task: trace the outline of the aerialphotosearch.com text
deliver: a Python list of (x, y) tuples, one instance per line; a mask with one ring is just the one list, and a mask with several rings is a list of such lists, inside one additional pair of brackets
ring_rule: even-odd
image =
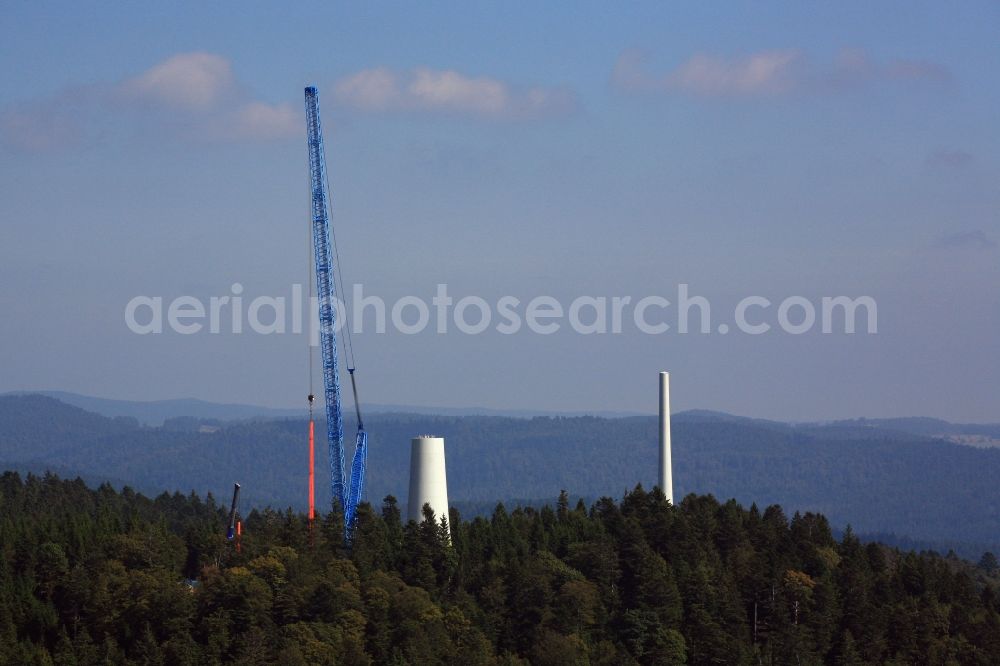
[[(352, 333), (386, 333), (389, 328), (408, 336), (431, 331), (441, 335), (455, 331), (472, 336), (492, 330), (509, 336), (524, 331), (547, 336), (566, 329), (582, 335), (623, 333), (631, 329), (650, 336), (671, 333), (725, 334), (737, 332), (754, 336), (777, 331), (795, 336), (817, 330), (823, 333), (877, 333), (877, 304), (871, 296), (826, 296), (812, 299), (792, 295), (776, 301), (759, 295), (741, 298), (726, 320), (713, 325), (713, 316), (717, 314), (706, 297), (691, 294), (687, 283), (680, 283), (672, 299), (662, 295), (630, 296), (581, 295), (567, 302), (545, 294), (526, 299), (506, 295), (491, 301), (471, 294), (457, 298), (449, 293), (447, 284), (439, 284), (430, 299), (409, 294), (389, 302), (377, 295), (365, 294), (362, 284), (353, 285), (349, 308), (338, 298), (333, 305), (337, 331), (349, 321)], [(186, 335), (252, 332), (263, 335), (309, 332), (314, 345), (318, 341), (319, 321), (317, 298), (304, 296), (302, 284), (292, 284), (289, 296), (245, 296), (242, 284), (234, 282), (228, 294), (208, 297), (180, 296), (169, 299), (159, 296), (136, 296), (127, 303), (124, 312), (125, 323), (132, 332), (143, 335), (170, 332)]]

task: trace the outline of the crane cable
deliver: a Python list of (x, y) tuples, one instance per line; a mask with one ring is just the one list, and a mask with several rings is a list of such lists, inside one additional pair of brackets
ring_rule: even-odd
[[(328, 221), (330, 230), (335, 262), (335, 274), (334, 278), (335, 284), (335, 292), (341, 294), (344, 307), (343, 317), (345, 326), (342, 330), (346, 330), (346, 336), (339, 336), (343, 342), (347, 367), (351, 380), (352, 391), (359, 431), (363, 429), (363, 425), (355, 378), (356, 363), (351, 332), (351, 324), (344, 281), (342, 276), (341, 261), (339, 255), (339, 248), (336, 238), (336, 228), (332, 221)], [(327, 194), (328, 207), (330, 207), (331, 192), (328, 171), (324, 169), (325, 182)], [(336, 289), (337, 283), (341, 289)], [(328, 218), (331, 213), (328, 209)]]
[[(344, 305), (344, 318), (346, 337), (342, 336), (348, 372), (352, 372), (356, 366), (351, 335), (351, 324), (347, 304), (347, 296), (342, 275), (341, 261), (339, 255), (339, 248), (336, 238), (336, 228), (332, 221), (328, 221), (333, 249), (335, 264), (335, 275), (333, 276), (335, 284), (339, 289), (335, 289), (335, 293), (341, 293)], [(324, 171), (326, 182), (328, 206), (330, 206), (331, 192), (328, 172)], [(330, 210), (327, 215), (330, 216)]]

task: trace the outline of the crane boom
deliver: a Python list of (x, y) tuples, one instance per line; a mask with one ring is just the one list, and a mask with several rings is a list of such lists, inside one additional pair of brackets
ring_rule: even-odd
[(343, 438), (343, 418), (341, 406), (337, 343), (335, 330), (334, 285), (333, 264), (330, 237), (325, 155), (319, 111), (318, 92), (315, 87), (307, 87), (305, 91), (305, 97), (312, 206), (312, 223), (316, 286), (318, 303), (320, 340), (328, 439), (332, 497), (345, 509), (347, 497), (345, 490)]
[(367, 436), (361, 420), (353, 367), (348, 366), (358, 417), (358, 430), (349, 487), (345, 478), (344, 447), (344, 429), (338, 361), (338, 350), (336, 328), (334, 251), (332, 246), (329, 216), (329, 197), (318, 93), (316, 87), (306, 87), (305, 100), (312, 208), (312, 230), (323, 376), (332, 496), (341, 505), (345, 519), (345, 537), (349, 539), (357, 506), (362, 497), (367, 455)]

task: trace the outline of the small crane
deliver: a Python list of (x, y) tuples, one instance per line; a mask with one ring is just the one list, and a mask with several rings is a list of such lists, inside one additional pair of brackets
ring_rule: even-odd
[(228, 526), (226, 536), (227, 540), (232, 541), (235, 539), (237, 552), (240, 552), (240, 545), (242, 530), (242, 525), (239, 513), (239, 498), (241, 487), (239, 483), (235, 483)]

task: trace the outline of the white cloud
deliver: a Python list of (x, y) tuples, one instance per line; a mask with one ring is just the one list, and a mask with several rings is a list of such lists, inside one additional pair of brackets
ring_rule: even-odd
[(380, 67), (360, 71), (353, 75), (342, 79), (336, 84), (334, 91), (337, 98), (361, 109), (370, 110), (386, 110), (396, 103), (400, 94), (395, 74), (387, 68)]
[(948, 83), (951, 75), (943, 66), (927, 62), (899, 60), (883, 65), (872, 61), (863, 49), (843, 49), (831, 64), (812, 63), (798, 48), (761, 51), (737, 57), (726, 57), (705, 53), (696, 54), (664, 74), (654, 75), (647, 71), (645, 54), (632, 50), (622, 53), (616, 61), (612, 74), (612, 84), (618, 89), (629, 92), (675, 92), (707, 97), (718, 96), (761, 96), (803, 91), (831, 91), (861, 87), (874, 82), (907, 81), (925, 83)]
[[(204, 52), (179, 53), (119, 82), (64, 89), (45, 99), (35, 99), (0, 111), (0, 145), (21, 152), (46, 152), (93, 140), (103, 120), (112, 119), (117, 126), (145, 133), (156, 132), (187, 140), (208, 141), (267, 141), (304, 134), (304, 118), (300, 107), (289, 103), (271, 103), (255, 98), (239, 80), (230, 61), (221, 55)], [(496, 119), (521, 119), (564, 114), (575, 109), (575, 97), (566, 88), (516, 87), (496, 78), (468, 76), (453, 70), (418, 68), (403, 73), (381, 67), (362, 70), (337, 82), (333, 90), (336, 102), (364, 111), (408, 111), (428, 113), (446, 113)]]
[(232, 116), (233, 135), (237, 137), (259, 139), (263, 140), (281, 138), (301, 133), (304, 135), (304, 120), (301, 112), (290, 104), (271, 105), (261, 102), (251, 102), (236, 109)]
[(212, 53), (196, 52), (175, 55), (121, 84), (121, 92), (130, 97), (171, 106), (196, 110), (215, 107), (236, 90), (236, 82), (230, 62), (224, 57)]
[(62, 90), (47, 98), (31, 100), (16, 107), (0, 110), (0, 141), (7, 147), (20, 152), (47, 152), (86, 142), (97, 133), (96, 128), (103, 119), (113, 118), (117, 125), (131, 127), (143, 132), (155, 131), (198, 141), (226, 141), (273, 140), (304, 133), (304, 116), (291, 104), (270, 104), (253, 98), (235, 77), (230, 61), (219, 55), (201, 52), (176, 54), (136, 75), (114, 84), (101, 84)]
[(727, 58), (706, 54), (696, 54), (663, 76), (653, 77), (646, 72), (644, 55), (636, 51), (627, 51), (618, 58), (612, 76), (612, 83), (623, 90), (638, 92), (643, 91), (679, 91), (708, 96), (721, 95), (746, 95), (771, 94), (785, 91), (794, 84), (795, 77), (794, 70), (801, 60), (801, 53), (796, 50), (774, 50), (761, 52), (738, 58)]
[(425, 68), (418, 68), (406, 89), (408, 96), (420, 107), (433, 110), (449, 110), (476, 113), (487, 115), (500, 115), (510, 108), (511, 98), (507, 85), (495, 79), (483, 77), (475, 78), (466, 77), (455, 71), (437, 71)]
[(251, 98), (235, 77), (230, 61), (220, 55), (202, 52), (195, 52), (175, 55), (136, 76), (121, 83), (117, 88), (120, 97), (130, 102), (136, 100), (141, 101), (145, 107), (156, 107), (175, 114), (171, 123), (178, 124), (177, 112), (184, 112), (183, 123), (185, 131), (202, 139), (217, 140), (269, 140), (282, 138), (302, 133), (304, 120), (291, 104), (271, 104)]
[(701, 54), (694, 56), (671, 73), (665, 80), (666, 86), (706, 95), (725, 94), (737, 94), (746, 95), (782, 92), (792, 85), (792, 70), (801, 56), (796, 50), (758, 52), (744, 58), (728, 60)]
[(489, 118), (525, 118), (569, 113), (575, 106), (575, 98), (569, 90), (543, 87), (516, 88), (505, 82), (491, 77), (472, 77), (453, 70), (436, 70), (424, 67), (401, 73), (382, 67), (361, 71), (337, 81), (334, 91), (336, 99), (341, 103), (364, 111), (412, 111), (454, 113)]

